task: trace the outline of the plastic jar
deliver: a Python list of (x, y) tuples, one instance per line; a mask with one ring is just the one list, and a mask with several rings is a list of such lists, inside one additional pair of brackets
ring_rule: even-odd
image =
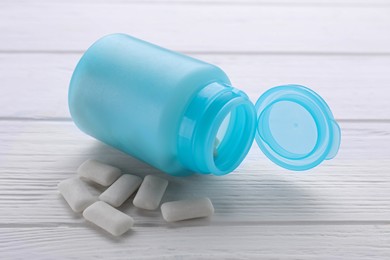
[(83, 131), (101, 141), (151, 165), (169, 174), (180, 176), (192, 173), (223, 175), (232, 171), (243, 161), (255, 139), (265, 155), (278, 165), (291, 170), (307, 170), (336, 155), (340, 142), (340, 130), (329, 108), (322, 98), (310, 89), (297, 85), (288, 85), (275, 87), (265, 92), (254, 105), (245, 93), (231, 86), (229, 79), (221, 69), (208, 63), (157, 46), (124, 34), (113, 34), (101, 38), (88, 49), (79, 62), (72, 76), (69, 91), (69, 109), (75, 124)]

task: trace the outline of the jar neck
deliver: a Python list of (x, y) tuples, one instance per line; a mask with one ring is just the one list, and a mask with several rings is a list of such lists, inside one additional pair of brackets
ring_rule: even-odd
[[(256, 123), (256, 114), (254, 106), (250, 101), (245, 93), (229, 86), (214, 82), (201, 89), (193, 98), (187, 108), (180, 124), (178, 139), (178, 155), (179, 159), (184, 166), (193, 171), (204, 174), (224, 175), (234, 170), (240, 164), (247, 154), (252, 144), (255, 135)], [(217, 133), (226, 117), (230, 117), (225, 134), (218, 147), (218, 153), (214, 152)]]

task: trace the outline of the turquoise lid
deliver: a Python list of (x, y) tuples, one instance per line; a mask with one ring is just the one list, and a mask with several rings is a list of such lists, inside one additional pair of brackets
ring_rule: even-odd
[(337, 154), (340, 144), (340, 138), (341, 134), (340, 129), (330, 109), (324, 100), (315, 92), (303, 86), (297, 85), (285, 85), (272, 88), (265, 92), (258, 100), (255, 105), (258, 118), (256, 136), (255, 138), (260, 148), (268, 158), (278, 165), (284, 168), (298, 171), (310, 169), (321, 163), (324, 160), (332, 159)]

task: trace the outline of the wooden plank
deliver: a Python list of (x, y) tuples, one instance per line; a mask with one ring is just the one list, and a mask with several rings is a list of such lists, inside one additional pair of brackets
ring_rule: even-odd
[(185, 51), (228, 52), (329, 53), (390, 53), (390, 19), (388, 6), (337, 7), (295, 6), (252, 5), (225, 5), (222, 10), (220, 4), (211, 4), (206, 6), (195, 4), (168, 4), (138, 3), (130, 5), (122, 2), (97, 4), (93, 2), (81, 3), (52, 3), (48, 1), (35, 3), (31, 1), (19, 4), (2, 3), (0, 10), (0, 51), (67, 51), (84, 50), (95, 40), (104, 35), (116, 32), (127, 33), (168, 48)]
[(150, 227), (136, 226), (133, 231), (119, 238), (113, 238), (95, 227), (84, 224), (76, 227), (61, 226), (57, 227), (15, 228), (1, 228), (0, 239), (0, 244), (2, 248), (2, 258), (19, 259), (29, 258), (38, 259), (50, 259), (67, 258), (87, 259), (98, 258), (109, 259), (115, 255), (115, 259), (211, 259), (346, 259), (388, 259), (390, 255), (389, 239), (390, 233), (388, 225), (332, 226), (305, 225), (301, 226), (290, 225), (280, 226), (270, 225), (248, 226), (218, 226), (212, 225), (188, 226), (184, 222), (181, 226), (169, 227)]
[[(302, 84), (312, 88), (325, 98), (332, 109), (336, 118), (341, 119), (377, 119), (386, 120), (390, 119), (389, 87), (390, 77), (388, 70), (390, 66), (390, 56), (311, 56), (289, 55), (208, 55), (195, 54), (193, 56), (217, 65), (224, 69), (231, 79), (233, 84), (247, 93), (254, 102), (267, 89), (273, 86), (292, 83)], [(0, 103), (3, 107), (0, 111), (0, 117), (54, 119), (70, 117), (67, 105), (67, 91), (72, 72), (82, 53), (72, 54), (49, 54), (0, 54), (0, 76), (1, 88)]]
[[(274, 1), (266, 0), (196, 0), (198, 1), (190, 0), (125, 0), (127, 1), (119, 0), (68, 0), (67, 3), (78, 4), (92, 3), (97, 4), (105, 4), (109, 3), (114, 5), (117, 4), (126, 4), (130, 5), (134, 4), (145, 3), (156, 5), (160, 4), (167, 5), (177, 4), (181, 5), (185, 4), (190, 5), (258, 5), (288, 6), (326, 6), (338, 7), (339, 6), (349, 6), (353, 7), (360, 6), (387, 6), (390, 4), (388, 0), (369, 0), (371, 1), (363, 0), (278, 0)], [(3, 0), (2, 3), (13, 4), (17, 3), (20, 4), (25, 4), (29, 2), (29, 0)], [(47, 0), (37, 0), (33, 3), (47, 3)], [(50, 3), (64, 3), (60, 0), (51, 0)]]
[[(296, 259), (390, 259), (389, 237), (390, 195), (388, 170), (390, 166), (390, 111), (388, 102), (389, 32), (388, 2), (379, 0), (368, 2), (357, 0), (328, 1), (282, 0), (274, 2), (247, 0), (178, 1), (174, 0), (120, 1), (71, 1), (66, 4), (56, 1), (4, 1), (0, 3), (0, 145), (0, 259), (102, 258), (106, 259), (177, 258), (194, 259), (259, 258)], [(171, 178), (138, 161), (85, 136), (70, 123), (66, 105), (67, 85), (73, 68), (82, 51), (97, 37), (114, 29), (138, 35), (171, 48), (184, 51), (223, 67), (231, 77), (234, 84), (248, 93), (253, 100), (268, 87), (284, 83), (298, 82), (312, 87), (328, 100), (337, 118), (342, 119), (343, 141), (338, 158), (310, 172), (292, 173), (279, 169), (264, 158), (255, 145), (237, 172), (222, 177), (194, 176), (186, 178)], [(75, 168), (86, 158), (96, 158), (119, 166), (126, 171), (142, 176), (153, 172), (172, 181), (164, 201), (203, 195), (209, 196), (215, 204), (216, 212), (214, 218), (167, 225), (158, 212), (143, 212), (132, 207), (129, 201), (120, 209), (136, 218), (135, 230), (118, 239), (109, 236), (71, 212), (55, 188), (60, 180), (74, 175)], [(96, 195), (102, 188), (89, 187)], [(221, 33), (220, 28), (230, 28)]]
[[(78, 165), (88, 158), (94, 158), (121, 167), (124, 171), (142, 176), (153, 173), (169, 179), (171, 183), (163, 201), (200, 196), (209, 196), (215, 204), (216, 213), (210, 222), (214, 225), (229, 225), (233, 223), (239, 223), (248, 225), (274, 222), (281, 223), (327, 223), (332, 221), (349, 223), (370, 221), (385, 222), (390, 219), (390, 178), (388, 172), (390, 165), (390, 123), (366, 124), (342, 123), (343, 137), (342, 146), (338, 157), (311, 171), (296, 173), (280, 169), (266, 159), (255, 145), (242, 165), (233, 173), (223, 176), (206, 176), (196, 175), (186, 178), (176, 178), (170, 177), (85, 135), (69, 122), (0, 121), (0, 162), (1, 168), (0, 183), (0, 225), (15, 227), (26, 225), (39, 225), (72, 224), (84, 222), (79, 215), (73, 214), (58, 193), (56, 186), (60, 180), (73, 176)], [(134, 217), (138, 224), (146, 226), (165, 226), (159, 211), (147, 213), (135, 209), (129, 201), (120, 209)]]

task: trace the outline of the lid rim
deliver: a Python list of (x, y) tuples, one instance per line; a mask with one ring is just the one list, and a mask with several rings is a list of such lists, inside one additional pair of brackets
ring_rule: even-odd
[[(334, 157), (337, 153), (340, 141), (340, 131), (335, 131), (335, 126), (339, 128), (328, 105), (319, 95), (303, 85), (288, 85), (278, 86), (270, 89), (260, 96), (255, 105), (257, 113), (256, 142), (265, 155), (276, 164), (287, 169), (297, 171), (302, 171), (310, 169), (318, 165), (323, 161)], [(306, 137), (300, 141), (307, 142), (307, 138), (315, 136), (316, 139), (315, 144), (311, 150), (304, 154), (284, 148), (279, 142), (274, 139), (272, 131), (269, 126), (271, 122), (275, 121), (285, 123), (292, 119), (279, 113), (277, 119), (273, 118), (269, 115), (262, 117), (265, 110), (269, 114), (275, 104), (283, 101), (292, 103), (286, 106), (296, 105), (300, 106), (304, 111), (309, 113), (310, 117), (313, 121), (309, 120), (312, 125), (314, 121), (316, 132), (310, 128), (301, 129), (299, 137)], [(276, 129), (280, 138), (280, 133), (286, 132), (287, 137), (291, 132), (291, 124), (287, 130), (283, 129)], [(309, 117), (305, 114), (293, 114), (306, 123)], [(263, 121), (267, 128), (268, 134), (264, 136), (264, 132)], [(281, 135), (285, 142), (298, 143), (285, 138)], [(328, 155), (332, 153), (332, 157)], [(307, 133), (309, 137), (305, 136)]]

